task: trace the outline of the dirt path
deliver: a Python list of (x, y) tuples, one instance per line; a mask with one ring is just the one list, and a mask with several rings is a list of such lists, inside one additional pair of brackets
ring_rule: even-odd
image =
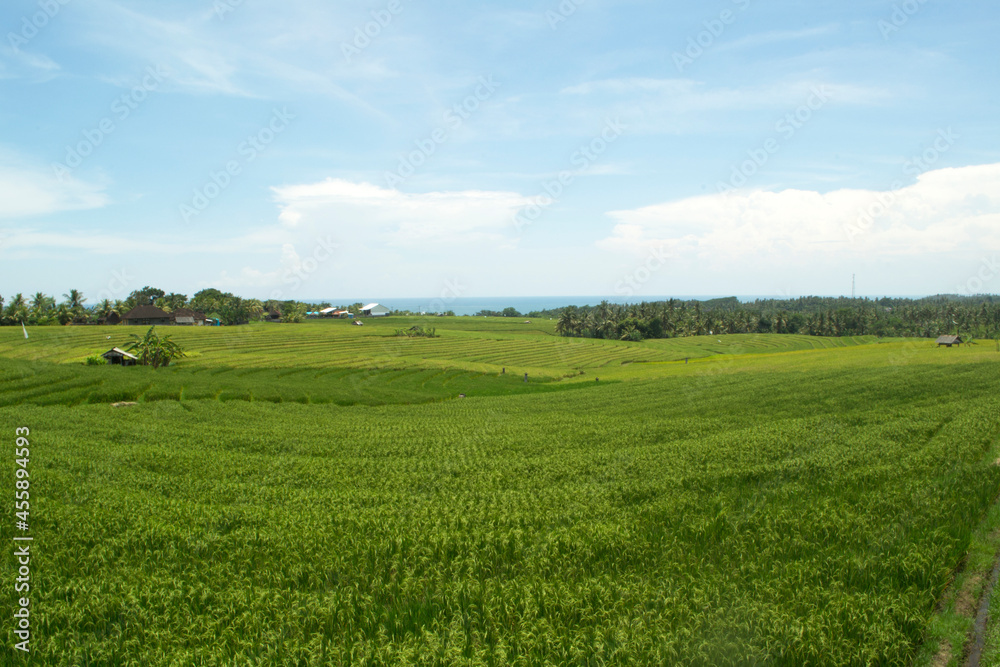
[(998, 558), (993, 568), (989, 581), (984, 589), (975, 621), (968, 658), (966, 662), (967, 667), (979, 667), (983, 650), (985, 646), (990, 604), (993, 590), (997, 584), (1000, 577), (1000, 558)]

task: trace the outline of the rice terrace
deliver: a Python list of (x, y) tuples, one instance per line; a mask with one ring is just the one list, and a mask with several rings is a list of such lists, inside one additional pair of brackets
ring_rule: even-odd
[[(988, 662), (998, 628), (973, 629), (980, 601), (988, 594), (1000, 537), (1000, 393), (996, 392), (1000, 357), (992, 339), (949, 348), (926, 338), (776, 334), (718, 334), (635, 341), (557, 336), (555, 318), (392, 316), (355, 325), (345, 319), (168, 329), (186, 355), (161, 368), (85, 364), (88, 356), (125, 343), (132, 326), (96, 326), (0, 328), (0, 421), (12, 446), (15, 426), (30, 429), (32, 665), (963, 665), (969, 639), (982, 634)], [(10, 546), (16, 510), (9, 502), (3, 578), (14, 582), (19, 567)], [(14, 627), (7, 623), (4, 664), (18, 664)], [(418, 326), (433, 326), (432, 337), (394, 335)], [(15, 466), (3, 466), (3, 489), (15, 488)], [(16, 610), (19, 593), (4, 585), (6, 608)]]

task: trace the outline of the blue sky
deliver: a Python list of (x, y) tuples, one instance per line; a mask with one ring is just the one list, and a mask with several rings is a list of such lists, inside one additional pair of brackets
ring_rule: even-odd
[(122, 298), (144, 284), (189, 294), (209, 286), (259, 298), (308, 299), (545, 295), (800, 295), (849, 293), (853, 273), (867, 295), (1000, 291), (1000, 149), (998, 49), (1000, 14), (994, 2), (721, 0), (697, 3), (583, 0), (471, 3), (394, 0), (348, 3), (217, 0), (125, 3), (108, 0), (16, 0), (0, 9), (0, 294), (82, 290), (92, 304), (99, 297)]

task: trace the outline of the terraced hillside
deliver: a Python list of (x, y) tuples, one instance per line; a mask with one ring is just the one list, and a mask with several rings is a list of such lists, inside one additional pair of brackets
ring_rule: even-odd
[[(122, 340), (122, 328), (70, 328), (0, 333), (0, 424), (30, 429), (31, 507), (39, 664), (360, 664), (383, 665), (911, 664), (928, 638), (931, 620), (983, 517), (1000, 490), (997, 353), (989, 346), (939, 350), (929, 341), (885, 341), (736, 336), (629, 343), (566, 340), (506, 323), (456, 321), (453, 329), (436, 320), (440, 339), (399, 339), (388, 336), (400, 321), (358, 327), (325, 322), (294, 326), (170, 330), (192, 355), (167, 369), (83, 366), (81, 359)], [(0, 576), (12, 581), (16, 564), (8, 552)], [(0, 488), (14, 488), (13, 468), (5, 466)], [(1, 537), (10, 540), (14, 506), (10, 506)], [(9, 624), (4, 660), (13, 660)], [(117, 400), (138, 400), (136, 406), (110, 407)], [(4, 602), (13, 605), (13, 587), (4, 587)]]
[[(731, 335), (657, 340), (639, 343), (558, 337), (552, 331), (532, 325), (509, 323), (500, 318), (396, 318), (368, 321), (364, 328), (343, 320), (313, 321), (297, 325), (262, 324), (237, 327), (160, 327), (160, 331), (171, 334), (191, 356), (179, 364), (224, 365), (234, 367), (311, 367), (392, 365), (419, 362), (468, 366), (480, 370), (509, 367), (533, 369), (545, 374), (574, 369), (603, 368), (638, 362), (674, 361), (718, 354), (738, 354), (820, 349), (870, 343), (873, 337), (831, 338), (800, 336)], [(26, 341), (15, 328), (0, 328), (0, 357), (71, 364), (114, 346), (124, 346), (131, 333), (139, 333), (140, 327), (37, 327)], [(398, 328), (407, 328), (417, 323), (435, 325), (439, 338), (402, 338), (391, 335)], [(470, 329), (480, 323), (483, 330)]]

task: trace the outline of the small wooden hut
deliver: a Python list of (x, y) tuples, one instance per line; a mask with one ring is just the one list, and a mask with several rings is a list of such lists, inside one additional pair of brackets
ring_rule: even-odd
[(939, 347), (942, 346), (951, 347), (954, 345), (960, 345), (964, 342), (961, 337), (956, 335), (943, 335), (938, 338), (936, 342)]
[(116, 347), (100, 355), (107, 360), (109, 364), (113, 365), (132, 366), (137, 364), (138, 360), (136, 356), (129, 353)]

